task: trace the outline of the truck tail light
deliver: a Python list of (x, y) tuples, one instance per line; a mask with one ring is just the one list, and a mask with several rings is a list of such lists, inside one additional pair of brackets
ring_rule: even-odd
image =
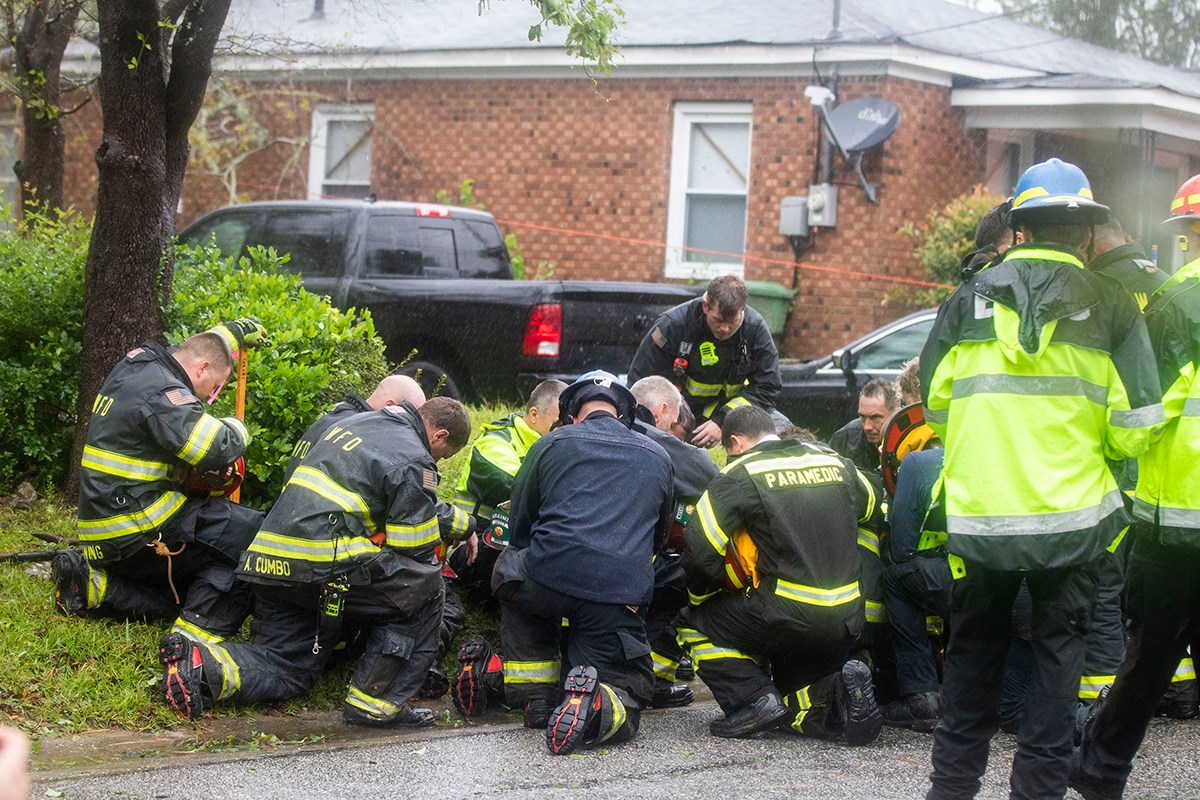
[(446, 218), (451, 218), (451, 213), (450, 209), (444, 206), (421, 205), (416, 207), (415, 215), (419, 217)]
[(529, 315), (521, 353), (525, 356), (559, 357), (562, 332), (562, 308), (560, 304), (541, 304), (533, 307)]

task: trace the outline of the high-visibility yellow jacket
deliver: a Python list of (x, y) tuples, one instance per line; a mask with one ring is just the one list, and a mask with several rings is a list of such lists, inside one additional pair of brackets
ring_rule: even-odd
[(484, 425), (479, 436), (474, 442), (468, 460), (459, 476), (453, 505), (461, 511), (487, 520), (491, 517), (494, 507), (510, 499), (515, 476), (530, 448), (541, 435), (525, 422), (522, 413), (518, 412)]
[(163, 538), (174, 548), (187, 533), (170, 530), (188, 501), (183, 492), (183, 481), (191, 467), (201, 472), (225, 466), (244, 454), (248, 437), (245, 426), (235, 418), (220, 419), (207, 413), (205, 404), (196, 396), (189, 376), (166, 348), (149, 341), (126, 355), (108, 375), (95, 400), (81, 463), (78, 533), (88, 559), (98, 563), (130, 557), (152, 539)]
[(1115, 280), (1087, 271), (1074, 250), (1044, 243), (1012, 247), (1001, 262), (978, 273), (943, 303), (920, 360), (926, 420), (945, 442), (945, 459), (940, 481), (945, 502), (949, 552), (996, 569), (1047, 569), (1089, 562), (1120, 538), (1131, 520), (1105, 459), (1135, 458), (1148, 448), (1152, 430), (1164, 422), (1159, 385), (1146, 327), (1136, 303)]
[(1196, 377), (1200, 366), (1200, 259), (1186, 265), (1156, 292), (1146, 310), (1146, 320), (1157, 358), (1160, 379), (1165, 391), (1163, 400), (1166, 422), (1162, 434), (1139, 461), (1139, 477), (1133, 514), (1140, 519), (1157, 523), (1157, 535), (1164, 544), (1200, 547), (1200, 380)]

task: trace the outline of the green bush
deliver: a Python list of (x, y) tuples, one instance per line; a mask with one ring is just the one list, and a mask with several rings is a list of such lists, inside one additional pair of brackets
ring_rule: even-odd
[[(277, 271), (283, 260), (272, 250), (255, 249), (234, 268), (232, 260), (224, 258), (214, 249), (180, 249), (173, 285), (173, 298), (164, 311), (168, 339), (174, 344), (225, 319), (251, 315), (263, 322), (269, 332), (271, 347), (249, 352), (245, 419), (253, 439), (247, 453), (247, 474), (241, 501), (261, 505), (269, 504), (281, 491), (284, 468), (295, 443), (310, 424), (348, 391), (367, 392), (388, 372), (383, 345), (367, 312), (343, 312), (331, 306), (328, 299), (302, 290), (299, 276)], [(232, 415), (236, 396), (235, 375), (231, 377), (212, 411), (219, 416)]]
[[(978, 184), (971, 192), (958, 196), (942, 207), (928, 212), (923, 226), (909, 224), (899, 229), (899, 233), (914, 240), (914, 253), (924, 268), (928, 280), (953, 286), (960, 282), (959, 267), (962, 257), (974, 249), (975, 231), (984, 215), (1004, 198), (989, 192)], [(930, 289), (918, 293), (921, 305), (935, 305), (949, 294), (948, 290)]]
[(76, 419), (80, 366), (84, 273), (90, 229), (74, 215), (58, 214), (44, 217), (28, 212), (24, 225), (15, 221), (7, 207), (0, 214), (14, 230), (0, 233), (0, 420), (0, 488), (7, 488), (20, 479), (32, 479), (44, 487), (64, 478)]

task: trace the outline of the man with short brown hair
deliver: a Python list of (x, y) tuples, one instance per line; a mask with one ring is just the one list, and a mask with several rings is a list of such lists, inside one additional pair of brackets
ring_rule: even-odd
[(699, 422), (691, 436), (691, 443), (707, 449), (721, 441), (721, 422), (732, 409), (754, 405), (772, 412), (778, 426), (787, 422), (773, 407), (781, 386), (776, 345), (766, 324), (759, 312), (746, 306), (746, 287), (740, 277), (725, 274), (712, 280), (703, 296), (676, 306), (661, 315), (643, 339), (629, 369), (628, 380), (631, 385), (649, 375), (663, 376), (676, 385)]

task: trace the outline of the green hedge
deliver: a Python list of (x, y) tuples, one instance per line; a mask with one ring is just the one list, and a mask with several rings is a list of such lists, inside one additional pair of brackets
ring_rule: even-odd
[[(341, 313), (325, 299), (301, 289), (299, 277), (277, 270), (282, 260), (273, 251), (256, 252), (236, 266), (212, 250), (198, 249), (178, 253), (172, 300), (164, 310), (168, 340), (176, 342), (221, 320), (241, 316), (258, 316), (271, 331), (272, 347), (250, 354), (246, 418), (254, 439), (248, 453), (249, 474), (242, 500), (264, 505), (279, 493), (284, 465), (294, 443), (312, 421), (348, 391), (368, 391), (388, 372), (382, 344), (367, 313)], [(12, 231), (0, 233), (0, 421), (0, 492), (21, 480), (32, 480), (42, 488), (57, 486), (66, 475), (78, 403), (84, 274), (90, 227), (74, 215), (61, 215), (24, 228), (8, 216)], [(232, 379), (213, 410), (220, 415), (232, 414), (235, 391)]]
[[(388, 372), (382, 341), (376, 334), (368, 312), (345, 313), (331, 306), (328, 300), (302, 289), (299, 276), (278, 271), (282, 259), (272, 250), (255, 249), (234, 268), (232, 259), (225, 259), (214, 249), (179, 250), (173, 286), (173, 298), (164, 311), (168, 339), (174, 344), (225, 319), (252, 315), (265, 324), (272, 346), (249, 353), (245, 418), (253, 439), (247, 453), (247, 475), (241, 501), (261, 505), (269, 504), (281, 491), (284, 468), (295, 443), (310, 424), (348, 391), (367, 392)], [(235, 379), (232, 375), (212, 410), (221, 417), (234, 413)]]
[[(20, 480), (31, 479), (43, 487), (57, 483), (65, 476), (76, 417), (80, 367), (84, 272), (90, 227), (76, 217), (64, 215), (26, 220), (37, 224), (0, 234), (0, 440), (0, 488), (7, 488)], [(18, 225), (5, 208), (0, 216), (12, 228)]]

